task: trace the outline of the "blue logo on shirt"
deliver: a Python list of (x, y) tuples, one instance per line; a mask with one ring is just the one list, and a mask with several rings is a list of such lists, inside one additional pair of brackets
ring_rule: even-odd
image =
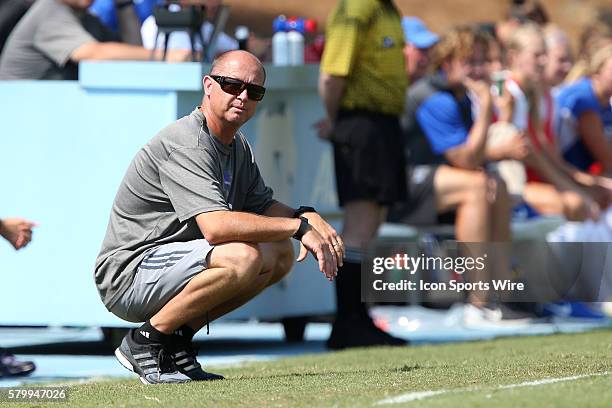
[(395, 44), (395, 43), (392, 38), (391, 38), (387, 36), (383, 38), (383, 48), (392, 48)]

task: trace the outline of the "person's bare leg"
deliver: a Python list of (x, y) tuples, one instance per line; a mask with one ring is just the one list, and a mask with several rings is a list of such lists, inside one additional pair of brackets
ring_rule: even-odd
[(262, 270), (252, 285), (244, 291), (233, 298), (217, 306), (210, 311), (207, 315), (199, 316), (186, 323), (196, 332), (202, 328), (207, 322), (211, 322), (243, 305), (263, 291), (266, 288), (282, 280), (289, 272), (293, 266), (294, 258), (294, 252), (292, 243), (288, 239), (286, 240), (268, 243), (260, 243), (259, 246), (262, 254), (263, 262)]
[(253, 285), (263, 269), (263, 257), (258, 244), (242, 243), (228, 243), (216, 246), (209, 256), (209, 267), (204, 271), (196, 276), (186, 285), (184, 289), (159, 310), (150, 320), (151, 325), (161, 332), (167, 334), (171, 333), (185, 323), (203, 315), (208, 311), (233, 298)]
[(523, 197), (526, 202), (540, 213), (544, 215), (559, 215), (563, 216), (570, 221), (585, 221), (589, 216), (589, 208), (583, 197), (575, 191), (572, 190), (560, 191), (551, 184), (538, 182), (530, 182), (525, 187)]
[(384, 212), (384, 207), (372, 201), (355, 201), (349, 203), (344, 206), (344, 220), (342, 238), (347, 248), (359, 249), (364, 250), (370, 242), (376, 237)]
[(509, 242), (511, 239), (511, 227), (512, 199), (503, 180), (491, 177), (489, 180), (490, 184), (490, 190), (494, 196), (492, 206), (491, 229), (491, 240), (495, 242)]
[(457, 240), (465, 242), (485, 242), (491, 238), (490, 229), (491, 231), (490, 220), (491, 216), (490, 203), (487, 198), (488, 183), (487, 176), (484, 172), (454, 168), (443, 165), (437, 169), (434, 178), (434, 186), (436, 198), (437, 213), (442, 213), (453, 209), (457, 210), (455, 227)]
[(562, 215), (564, 210), (561, 195), (555, 187), (551, 184), (539, 182), (530, 182), (525, 185), (525, 188), (523, 194), (523, 198), (527, 204), (543, 215)]
[[(491, 251), (488, 264), (491, 269), (488, 278), (504, 280), (514, 278), (512, 274), (511, 237), (511, 223), (512, 199), (503, 180), (491, 176), (490, 181), (490, 190), (494, 198), (492, 205), (491, 232), (491, 241), (495, 243), (490, 246)], [(503, 297), (504, 293), (499, 294)], [(503, 298), (498, 300), (504, 300)]]
[[(484, 243), (494, 241), (510, 241), (510, 198), (503, 182), (483, 172), (459, 169), (444, 165), (439, 167), (434, 178), (434, 186), (438, 211), (442, 212), (457, 208), (456, 223), (456, 237), (458, 241), (472, 243)], [(510, 255), (506, 248), (495, 248), (488, 260), (488, 267), (481, 271), (473, 270), (469, 272), (470, 280), (474, 282), (490, 280), (493, 276), (493, 271), (502, 276), (508, 276), (511, 270)], [(488, 291), (475, 290), (470, 292), (468, 299), (473, 305), (482, 306), (487, 302), (489, 295)], [(470, 256), (475, 257), (485, 256), (485, 248), (477, 245), (472, 245), (465, 249), (471, 251)]]

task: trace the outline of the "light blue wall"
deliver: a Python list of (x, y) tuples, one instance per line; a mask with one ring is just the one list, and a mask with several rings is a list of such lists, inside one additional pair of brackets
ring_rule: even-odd
[[(93, 282), (93, 264), (103, 238), (113, 197), (127, 167), (136, 151), (162, 128), (190, 111), (201, 100), (200, 85), (202, 68), (197, 64), (146, 63), (85, 63), (81, 65), (80, 82), (30, 81), (0, 81), (0, 141), (2, 196), (0, 203), (0, 217), (21, 216), (38, 222), (33, 242), (23, 250), (16, 252), (5, 242), (0, 242), (0, 324), (121, 325), (121, 321), (107, 312), (100, 301)], [(253, 145), (264, 174), (283, 199), (293, 205), (312, 204), (327, 212), (337, 212), (329, 146), (317, 140), (312, 124), (323, 115), (316, 91), (317, 66), (292, 68), (269, 68), (268, 94), (258, 109), (258, 113), (244, 129)], [(332, 288), (314, 268), (314, 262), (301, 265), (286, 282), (234, 316), (271, 317), (290, 314), (325, 312), (333, 310)], [(318, 301), (313, 302), (313, 290), (317, 295)]]

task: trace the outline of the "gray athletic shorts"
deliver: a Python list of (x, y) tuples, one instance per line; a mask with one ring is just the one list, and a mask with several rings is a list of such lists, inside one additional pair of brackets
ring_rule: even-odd
[(111, 307), (111, 312), (122, 319), (132, 322), (142, 322), (148, 320), (160, 310), (166, 303), (180, 292), (192, 278), (207, 268), (208, 255), (214, 247), (204, 239), (190, 241), (165, 244), (155, 248), (148, 253), (138, 267), (132, 284), (115, 305)]

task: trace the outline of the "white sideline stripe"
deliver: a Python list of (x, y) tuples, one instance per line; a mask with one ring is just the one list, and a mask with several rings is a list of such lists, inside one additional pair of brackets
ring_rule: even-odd
[(426, 391), (416, 392), (405, 394), (400, 395), (396, 397), (388, 398), (377, 402), (376, 405), (391, 404), (403, 403), (406, 402), (423, 399), (450, 392), (447, 390), (438, 390), (436, 391)]
[(522, 387), (535, 386), (550, 384), (559, 382), (572, 381), (584, 378), (596, 376), (604, 376), (609, 375), (609, 372), (602, 372), (604, 373), (599, 373), (579, 375), (568, 377), (556, 378), (552, 378), (533, 381), (525, 382), (517, 384), (503, 385), (496, 388), (500, 389), (509, 389)]
[[(478, 391), (486, 388), (473, 387), (450, 390), (438, 390), (422, 391), (403, 394), (395, 397), (386, 398), (375, 403), (375, 405), (395, 404), (419, 400), (452, 392), (463, 392)], [(505, 385), (501, 385), (493, 388), (493, 390), (508, 389), (523, 387), (537, 386), (569, 381), (573, 381), (584, 378), (590, 377), (611, 375), (608, 371), (600, 373), (587, 374), (557, 378), (550, 378), (514, 384)]]

